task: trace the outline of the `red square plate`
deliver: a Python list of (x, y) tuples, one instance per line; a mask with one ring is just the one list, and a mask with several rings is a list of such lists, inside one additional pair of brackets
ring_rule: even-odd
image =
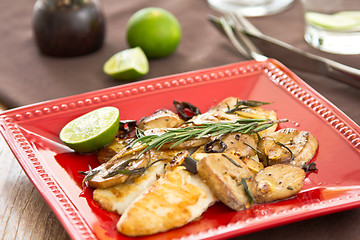
[(161, 108), (175, 109), (171, 104), (174, 99), (192, 103), (204, 111), (219, 101), (229, 96), (274, 103), (265, 107), (276, 110), (279, 118), (287, 118), (291, 121), (279, 127), (294, 127), (311, 132), (319, 141), (319, 149), (315, 157), (318, 171), (307, 176), (303, 189), (295, 198), (268, 204), (259, 204), (247, 210), (235, 212), (220, 203), (209, 208), (199, 220), (177, 229), (147, 237), (144, 239), (220, 239), (248, 233), (304, 219), (360, 206), (360, 128), (337, 108), (282, 65), (274, 60), (262, 62), (250, 61), (138, 82), (27, 106), (3, 112), (0, 116), (0, 129), (6, 140), (25, 172), (52, 209), (71, 237), (75, 239), (131, 239), (116, 232), (116, 223), (119, 218), (117, 214), (105, 212), (92, 200), (92, 190), (87, 188), (84, 192), (81, 186), (82, 175), (77, 172), (87, 170), (89, 164), (93, 167), (98, 165), (94, 154), (82, 155), (73, 152), (62, 144), (58, 137), (60, 129), (69, 121), (91, 110), (105, 106), (119, 107), (121, 119), (139, 119)]

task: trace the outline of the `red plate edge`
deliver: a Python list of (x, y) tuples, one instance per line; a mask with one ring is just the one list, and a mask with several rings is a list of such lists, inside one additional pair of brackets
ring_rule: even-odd
[[(77, 239), (83, 237), (85, 232), (89, 233), (88, 237), (96, 239), (89, 227), (83, 219), (78, 220), (83, 223), (81, 232), (73, 225), (66, 222), (64, 218), (69, 219), (69, 216), (61, 206), (55, 196), (43, 182), (43, 180), (33, 166), (24, 162), (19, 161), (19, 158), (29, 159), (29, 156), (23, 151), (17, 148), (17, 142), (6, 128), (10, 126), (7, 122), (6, 115), (15, 112), (25, 109), (30, 109), (42, 106), (46, 106), (51, 103), (53, 105), (60, 102), (65, 102), (73, 98), (84, 99), (89, 95), (93, 95), (98, 92), (111, 92), (115, 89), (131, 89), (137, 86), (142, 85), (148, 81), (154, 82), (163, 82), (169, 79), (207, 72), (216, 72), (225, 69), (230, 69), (236, 66), (237, 67), (248, 64), (259, 64), (274, 65), (273, 69), (277, 71), (279, 69), (289, 76), (300, 86), (314, 95), (316, 100), (321, 100), (322, 104), (330, 108), (332, 112), (341, 118), (347, 125), (351, 126), (352, 130), (359, 135), (359, 126), (334, 105), (313, 89), (293, 73), (288, 70), (285, 66), (275, 60), (271, 59), (267, 61), (258, 63), (254, 61), (251, 61), (231, 64), (223, 66), (195, 71), (152, 79), (100, 90), (68, 97), (52, 100), (36, 104), (26, 106), (6, 111), (0, 114), (1, 118), (0, 117), (1, 126), (0, 130), (23, 169), (60, 221), (71, 237)], [(320, 209), (302, 214), (298, 214), (299, 218), (291, 221), (284, 219), (280, 219), (273, 223), (261, 228), (255, 226), (242, 233), (248, 233), (252, 231), (252, 228), (260, 230), (300, 220), (306, 219), (311, 217), (353, 208), (360, 206), (360, 202), (351, 202), (340, 205), (332, 206), (331, 210), (327, 209)], [(234, 236), (237, 231), (232, 231), (207, 238), (208, 239), (214, 239), (220, 237), (227, 237)], [(356, 142), (351, 145), (359, 152), (359, 142)], [(15, 141), (8, 141), (8, 139), (12, 139)], [(271, 79), (275, 82), (277, 79)]]
[[(18, 161), (23, 170), (40, 194), (57, 218), (72, 239), (83, 239), (83, 234), (80, 233), (75, 224), (69, 224), (71, 221), (70, 217), (68, 214), (60, 204), (54, 193), (50, 191), (48, 186), (44, 183), (42, 178), (40, 178), (34, 167), (30, 166), (27, 162), (18, 160), (25, 157), (25, 159), (30, 158), (24, 152), (17, 148), (15, 143), (7, 140), (7, 137), (13, 137), (5, 131), (3, 125), (4, 119), (0, 118), (0, 123), (1, 127), (0, 130), (11, 150)], [(78, 213), (78, 217), (82, 227), (86, 229), (87, 234), (89, 234), (90, 239), (97, 239), (86, 222)], [(55, 181), (51, 181), (58, 187), (56, 188), (59, 192), (59, 194), (64, 194), (60, 186)], [(69, 200), (69, 203), (75, 210), (76, 208)]]
[(294, 73), (292, 72), (284, 65), (278, 61), (274, 59), (270, 59), (270, 62), (277, 66), (289, 75), (291, 76), (293, 80), (296, 80), (299, 85), (305, 88), (310, 91), (311, 91), (312, 94), (316, 96), (317, 100), (321, 100), (324, 104), (329, 106), (334, 113), (336, 113), (337, 116), (341, 116), (341, 118), (346, 118), (347, 123), (351, 125), (354, 129), (354, 131), (357, 127), (357, 131), (359, 134), (360, 130), (360, 126), (358, 125), (349, 117), (342, 111), (340, 109), (314, 89), (303, 80)]

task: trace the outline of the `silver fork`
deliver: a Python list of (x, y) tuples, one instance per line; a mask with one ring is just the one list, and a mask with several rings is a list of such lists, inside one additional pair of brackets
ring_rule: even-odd
[[(248, 59), (254, 59), (258, 61), (264, 61), (269, 59), (261, 53), (261, 52), (251, 41), (241, 30), (248, 29), (254, 31), (259, 32), (251, 23), (247, 21), (243, 21), (234, 13), (230, 13), (229, 15), (220, 18), (220, 23), (224, 31), (231, 42), (241, 55)], [(244, 19), (246, 18), (241, 17)]]
[[(243, 17), (235, 14), (230, 14), (225, 17), (222, 17), (222, 21), (216, 21), (217, 17), (209, 17), (209, 19), (215, 26), (219, 27), (236, 47), (242, 55), (248, 59), (254, 59), (258, 61), (263, 61), (267, 59), (265, 55), (261, 53), (252, 40), (257, 40), (257, 43), (266, 43), (270, 48), (262, 50), (269, 52), (271, 57), (277, 56), (278, 60), (286, 62), (288, 66), (298, 70), (324, 75), (343, 82), (360, 89), (360, 70), (323, 57), (312, 54), (296, 48), (290, 45), (262, 34), (259, 30)], [(283, 50), (291, 56), (291, 61), (289, 61), (285, 54), (281, 55), (273, 50)], [(261, 48), (263, 46), (257, 45)]]

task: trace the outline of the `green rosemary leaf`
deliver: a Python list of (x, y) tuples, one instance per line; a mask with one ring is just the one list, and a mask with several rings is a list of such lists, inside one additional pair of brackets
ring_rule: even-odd
[(251, 205), (254, 201), (254, 198), (251, 192), (252, 191), (250, 191), (245, 178), (243, 178), (242, 177), (241, 182), (244, 187), (244, 189), (249, 198)]
[(213, 131), (217, 128), (217, 125), (212, 125), (214, 126), (211, 126), (206, 129), (199, 134), (198, 134), (197, 138), (199, 139), (203, 137), (207, 134)]
[(277, 142), (275, 141), (276, 144), (284, 148), (288, 151), (289, 151), (289, 152), (291, 155), (290, 162), (293, 161), (294, 157), (295, 157), (292, 151), (285, 145), (279, 142)]
[(130, 162), (138, 160), (137, 158), (133, 158), (126, 160), (120, 164), (110, 172), (102, 178), (108, 178), (116, 175), (121, 173), (122, 174), (126, 175), (130, 175), (130, 174), (126, 168), (130, 163)]
[(263, 153), (257, 149), (246, 142), (243, 142), (243, 143), (259, 154), (262, 155), (263, 155)]
[(142, 174), (145, 170), (144, 166), (139, 168), (133, 169), (132, 170), (126, 169), (119, 169), (116, 171), (111, 172), (105, 176), (103, 176), (104, 179), (112, 177), (119, 174), (128, 175), (135, 175)]
[[(141, 167), (133, 169), (127, 169), (123, 167), (124, 168), (121, 168), (119, 167), (110, 172), (105, 176), (103, 178), (105, 179), (119, 174), (128, 175), (139, 175), (143, 173), (150, 167), (154, 164), (160, 161), (167, 160), (165, 159), (159, 159), (155, 161), (154, 161), (147, 166), (145, 167)], [(132, 159), (129, 159), (132, 161), (137, 160), (136, 158)]]
[(226, 158), (233, 164), (237, 167), (242, 168), (242, 166), (237, 163), (232, 159), (228, 156), (224, 154), (221, 155), (224, 156)]
[(230, 109), (224, 113), (226, 113), (231, 114), (237, 111), (243, 111), (241, 110), (246, 109), (250, 108), (247, 106), (245, 107), (235, 107), (232, 109)]
[(251, 119), (243, 118), (245, 119), (240, 119), (235, 122), (238, 123), (245, 123), (260, 122), (271, 121), (271, 119)]
[(268, 123), (270, 124), (266, 124), (258, 126), (254, 129), (253, 128), (253, 132), (257, 133), (258, 132), (262, 131), (273, 126), (275, 124), (273, 123)]
[(266, 102), (251, 100), (246, 100), (244, 101), (238, 101), (236, 105), (236, 107), (243, 105), (245, 106), (252, 107), (258, 107), (264, 105), (270, 104), (270, 102)]
[(85, 175), (85, 176), (82, 182), (82, 186), (85, 187), (86, 183), (94, 177), (100, 170), (93, 170), (89, 164), (88, 166), (89, 170), (87, 172), (81, 171), (78, 172), (82, 174), (84, 175)]
[(174, 144), (170, 146), (170, 149), (174, 147), (179, 145), (180, 144), (194, 137), (192, 136), (194, 135), (189, 135), (187, 136), (186, 136), (179, 140), (174, 143)]
[(253, 133), (253, 129), (254, 129), (259, 125), (257, 123), (249, 125), (249, 127), (241, 133), (245, 133), (246, 134), (251, 132), (252, 131)]
[(285, 119), (278, 120), (260, 119), (240, 119), (235, 122), (231, 122), (209, 123), (182, 128), (174, 129), (169, 129), (165, 132), (160, 135), (149, 135), (140, 137), (136, 139), (133, 143), (134, 144), (139, 142), (147, 146), (138, 156), (138, 158), (147, 151), (151, 149), (158, 149), (166, 143), (173, 143), (173, 147), (189, 139), (194, 138), (198, 139), (204, 137), (205, 135), (216, 136), (234, 132), (254, 134), (258, 131), (263, 130), (271, 126), (276, 123), (285, 122), (289, 120)]
[(244, 109), (251, 107), (258, 107), (264, 105), (270, 104), (269, 102), (265, 102), (250, 100), (241, 101), (243, 100), (237, 100), (236, 104), (235, 105), (231, 110), (228, 104), (227, 106), (228, 110), (224, 113), (232, 114), (236, 112), (237, 111), (242, 111)]

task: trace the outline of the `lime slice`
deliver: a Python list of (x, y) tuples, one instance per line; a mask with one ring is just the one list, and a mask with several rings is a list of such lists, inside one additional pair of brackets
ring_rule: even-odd
[(74, 150), (78, 152), (85, 153), (93, 152), (103, 147), (111, 142), (117, 133), (119, 128), (119, 110), (114, 107), (103, 107), (90, 112), (83, 115), (71, 121), (63, 127), (59, 135), (60, 139), (68, 146)]
[(117, 53), (110, 58), (110, 59), (106, 61), (103, 67), (103, 71), (108, 75), (116, 79), (123, 80), (134, 80), (148, 73), (149, 69), (149, 65), (148, 60), (143, 50), (139, 47), (134, 47), (136, 48), (127, 49)]
[(360, 24), (360, 11), (343, 11), (339, 12), (333, 15), (340, 16), (341, 16), (345, 17), (350, 18), (358, 22), (359, 26)]
[(349, 30), (354, 29), (358, 27), (359, 23), (358, 21), (353, 19), (346, 16), (341, 15), (337, 14), (331, 15), (324, 14), (312, 12), (308, 12), (305, 14), (305, 18), (310, 24), (322, 27), (323, 28), (331, 30)]

